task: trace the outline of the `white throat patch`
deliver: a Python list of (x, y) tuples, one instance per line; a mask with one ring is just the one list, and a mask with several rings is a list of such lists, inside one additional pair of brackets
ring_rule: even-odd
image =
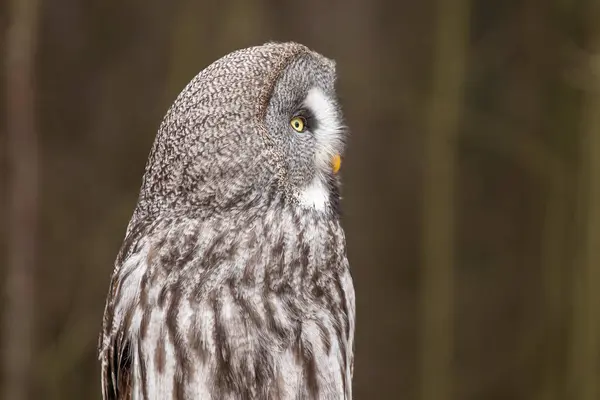
[(310, 184), (301, 191), (299, 196), (300, 204), (305, 207), (309, 207), (314, 208), (317, 210), (322, 211), (326, 209), (328, 205), (329, 199), (329, 193), (326, 186), (320, 177), (315, 177), (311, 184)]

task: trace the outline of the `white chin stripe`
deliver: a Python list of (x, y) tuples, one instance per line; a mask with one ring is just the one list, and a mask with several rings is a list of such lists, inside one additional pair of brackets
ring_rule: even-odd
[(325, 210), (328, 204), (329, 200), (329, 193), (326, 187), (318, 177), (313, 180), (311, 184), (306, 187), (300, 192), (299, 198), (301, 206), (307, 207), (314, 208), (318, 210)]

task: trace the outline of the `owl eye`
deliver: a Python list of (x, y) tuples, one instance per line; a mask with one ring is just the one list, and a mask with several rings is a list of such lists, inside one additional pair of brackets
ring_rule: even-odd
[(290, 124), (294, 130), (301, 133), (305, 131), (306, 127), (306, 120), (305, 118), (300, 116), (296, 116), (290, 120)]

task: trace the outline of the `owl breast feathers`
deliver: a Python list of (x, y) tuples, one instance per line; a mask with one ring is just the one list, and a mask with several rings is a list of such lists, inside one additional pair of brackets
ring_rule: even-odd
[(346, 134), (334, 89), (335, 69), (334, 62), (296, 43), (272, 43), (232, 52), (201, 71), (179, 95), (162, 122), (147, 163), (139, 198), (114, 267), (99, 343), (103, 399), (351, 399), (355, 310), (354, 290), (346, 254), (345, 238), (339, 219), (340, 182), (338, 172)]

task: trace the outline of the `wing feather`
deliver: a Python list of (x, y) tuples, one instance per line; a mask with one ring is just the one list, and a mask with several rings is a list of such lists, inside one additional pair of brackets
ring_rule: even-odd
[[(132, 398), (133, 378), (132, 379), (133, 357), (128, 330), (134, 308), (133, 295), (129, 293), (121, 293), (123, 288), (123, 281), (127, 279), (135, 269), (143, 251), (138, 245), (146, 224), (140, 224), (132, 229), (125, 239), (115, 263), (115, 269), (112, 276), (104, 314), (102, 330), (100, 334), (98, 347), (101, 364), (101, 377), (102, 395), (104, 400), (126, 400)], [(118, 310), (126, 310), (124, 314)]]

